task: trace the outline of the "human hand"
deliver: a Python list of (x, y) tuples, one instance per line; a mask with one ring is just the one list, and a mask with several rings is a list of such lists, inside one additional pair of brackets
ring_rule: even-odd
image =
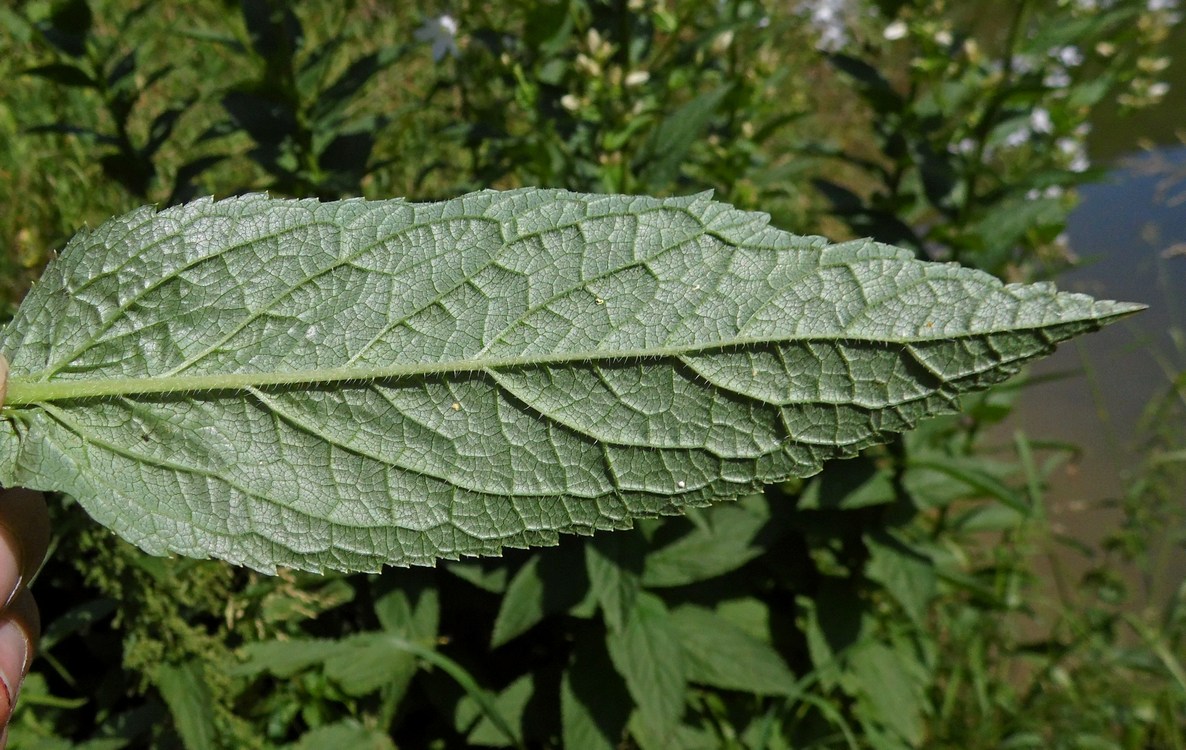
[(8, 734), (7, 725), (19, 692), (20, 686), (32, 660), (40, 632), (38, 609), (28, 587), (28, 582), (37, 571), (47, 550), (50, 532), (48, 513), (44, 499), (40, 493), (21, 489), (0, 491), (0, 598), (5, 604), (0, 611), (0, 728), (0, 750), (7, 746)]

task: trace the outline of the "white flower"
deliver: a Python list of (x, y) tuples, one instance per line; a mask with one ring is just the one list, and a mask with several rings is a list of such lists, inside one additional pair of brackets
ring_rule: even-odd
[(731, 46), (734, 40), (734, 32), (731, 30), (726, 30), (715, 37), (712, 43), (711, 47), (714, 53), (719, 56), (726, 54), (728, 50)]
[(1033, 58), (1027, 55), (1016, 55), (1012, 57), (1012, 70), (1019, 75), (1024, 75), (1034, 71), (1037, 67)]
[(1056, 146), (1060, 152), (1069, 158), (1068, 169), (1074, 172), (1085, 172), (1090, 166), (1090, 160), (1086, 152), (1085, 144), (1080, 140), (1073, 138), (1061, 138), (1056, 141)]
[(909, 31), (907, 25), (903, 20), (899, 19), (889, 24), (884, 30), (883, 35), (886, 40), (893, 41), (899, 40), (905, 37)]
[(1152, 12), (1163, 11), (1171, 11), (1177, 9), (1179, 3), (1178, 0), (1148, 0), (1147, 5), (1147, 9)]
[(447, 54), (457, 58), (459, 51), (456, 41), (458, 29), (457, 21), (447, 14), (426, 21), (414, 34), (417, 41), (431, 44), (434, 62), (440, 62)]
[(1006, 147), (1015, 148), (1022, 146), (1039, 135), (1052, 133), (1054, 129), (1054, 123), (1048, 110), (1039, 107), (1034, 109), (1030, 114), (1028, 120), (1014, 126), (1014, 129), (1005, 136), (1004, 143)]
[(625, 76), (624, 85), (629, 88), (641, 85), (645, 83), (649, 80), (649, 72), (642, 70), (633, 70)]
[(802, 0), (795, 11), (800, 15), (807, 16), (818, 35), (816, 47), (822, 51), (834, 52), (845, 46), (849, 40), (848, 30), (845, 22), (846, 0)]
[(1026, 197), (1027, 201), (1036, 201), (1040, 198), (1060, 198), (1066, 195), (1066, 188), (1060, 185), (1051, 185), (1039, 191), (1036, 186), (1026, 192)]
[(949, 144), (948, 151), (955, 154), (968, 155), (974, 153), (976, 146), (976, 141), (970, 137), (966, 137), (953, 144)]
[(1028, 126), (1022, 126), (1011, 132), (1005, 137), (1004, 142), (1005, 146), (1009, 148), (1016, 148), (1028, 142), (1032, 134)]
[(1082, 64), (1084, 60), (1084, 56), (1080, 49), (1073, 45), (1068, 45), (1056, 49), (1051, 52), (1051, 56), (1056, 58), (1065, 66), (1069, 68), (1077, 67)]
[(1053, 132), (1054, 126), (1049, 111), (1040, 107), (1033, 110), (1030, 117), (1030, 127), (1034, 133), (1047, 134)]
[(1047, 73), (1043, 81), (1045, 86), (1052, 89), (1060, 89), (1068, 87), (1072, 81), (1070, 74), (1063, 67), (1056, 67)]

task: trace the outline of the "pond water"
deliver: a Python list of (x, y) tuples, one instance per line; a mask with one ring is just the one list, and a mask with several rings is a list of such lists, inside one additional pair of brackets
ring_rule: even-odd
[[(1096, 162), (1109, 165), (1107, 178), (1080, 189), (1081, 202), (1070, 218), (1067, 230), (1068, 245), (1081, 260), (1080, 266), (1058, 278), (1059, 288), (1087, 292), (1097, 297), (1141, 302), (1150, 306), (1146, 312), (1067, 345), (1031, 369), (1031, 376), (1065, 375), (1024, 389), (1016, 414), (1001, 436), (1021, 428), (1030, 439), (1062, 440), (1081, 447), (1080, 457), (1055, 478), (1047, 498), (1054, 527), (1093, 547), (1120, 518), (1101, 503), (1121, 493), (1124, 480), (1139, 463), (1140, 418), (1152, 399), (1168, 387), (1173, 376), (1186, 369), (1186, 55), (1179, 55), (1168, 75), (1173, 89), (1161, 107), (1125, 121), (1105, 112), (1095, 123), (1096, 138), (1091, 145)], [(1154, 600), (1162, 600), (1186, 578), (1186, 554), (1171, 556), (1155, 589), (1146, 593)], [(1186, 29), (1178, 27), (1178, 44), (1170, 49), (1186, 49)], [(1067, 560), (1071, 568), (1083, 569), (1086, 559)]]
[[(1097, 297), (1148, 303), (1150, 309), (1101, 331), (1060, 347), (1054, 355), (1031, 368), (1030, 375), (1056, 378), (1024, 388), (1015, 415), (1003, 432), (1021, 429), (1032, 440), (1057, 440), (1076, 445), (1082, 453), (1054, 477), (1046, 500), (1055, 529), (1094, 549), (1121, 517), (1104, 502), (1121, 494), (1124, 481), (1140, 463), (1141, 421), (1152, 399), (1165, 391), (1176, 373), (1186, 370), (1186, 146), (1162, 148), (1122, 160), (1105, 181), (1081, 189), (1082, 202), (1070, 219), (1067, 241), (1084, 264), (1059, 278), (1059, 288), (1090, 293)], [(1186, 576), (1186, 553), (1173, 553), (1142, 598), (1147, 604), (1166, 600)], [(1068, 549), (1058, 552), (1058, 562), (1067, 573), (1083, 572), (1092, 562)]]
[(1150, 306), (1145, 312), (1060, 349), (1031, 370), (1034, 375), (1067, 375), (1058, 379), (1026, 388), (1021, 399), (1020, 418), (1027, 432), (1070, 440), (1083, 446), (1085, 453), (1074, 482), (1061, 488), (1064, 492), (1078, 485), (1094, 494), (1118, 492), (1122, 473), (1138, 458), (1133, 452), (1139, 419), (1151, 398), (1170, 384), (1167, 368), (1186, 369), (1180, 336), (1186, 331), (1186, 146), (1163, 148), (1123, 160), (1106, 181), (1081, 188), (1082, 202), (1070, 218), (1067, 232), (1070, 248), (1083, 260), (1080, 267), (1059, 277), (1059, 288), (1090, 293), (1096, 297), (1141, 302)]

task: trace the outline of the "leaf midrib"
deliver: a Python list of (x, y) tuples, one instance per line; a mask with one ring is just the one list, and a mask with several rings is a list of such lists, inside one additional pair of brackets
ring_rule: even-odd
[(57, 380), (51, 381), (34, 379), (45, 373), (10, 377), (4, 406), (13, 407), (71, 399), (231, 390), (282, 385), (317, 385), (349, 381), (364, 382), (434, 375), (453, 375), (520, 368), (634, 360), (654, 360), (751, 347), (797, 343), (825, 342), (882, 346), (893, 344), (904, 346), (934, 341), (984, 337), (999, 333), (1016, 333), (1023, 328), (1007, 331), (979, 331), (962, 335), (902, 337), (894, 339), (846, 335), (830, 336), (787, 336), (745, 337), (681, 346), (563, 352), (499, 358), (461, 359), (431, 362), (396, 364), (384, 367), (346, 367), (285, 371), (228, 373), (201, 375)]
[(368, 381), (432, 375), (451, 375), (523, 367), (557, 365), (612, 360), (648, 360), (739, 347), (773, 343), (786, 340), (772, 337), (681, 347), (657, 347), (648, 349), (584, 351), (501, 358), (466, 359), (392, 365), (385, 367), (346, 367), (302, 370), (136, 378), (80, 379), (43, 381), (17, 375), (10, 378), (4, 406), (18, 406), (51, 401), (94, 397), (220, 390), (233, 390), (276, 385), (311, 385), (347, 381)]

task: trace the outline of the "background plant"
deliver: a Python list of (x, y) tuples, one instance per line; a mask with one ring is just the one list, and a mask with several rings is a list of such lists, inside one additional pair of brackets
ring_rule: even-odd
[[(1045, 488), (1075, 450), (1020, 433), (1002, 445), (993, 429), (1011, 412), (1016, 385), (968, 401), (964, 417), (935, 420), (899, 442), (741, 502), (549, 549), (372, 576), (259, 575), (214, 563), (146, 558), (97, 528), (77, 508), (55, 502), (56, 546), (36, 586), (47, 620), (44, 656), (23, 688), (13, 747), (164, 747), (377, 746), (617, 746), (766, 747), (1172, 746), (1185, 744), (1181, 593), (1160, 609), (1132, 611), (1119, 563), (1133, 559), (1156, 577), (1155, 530), (1181, 546), (1182, 435), (1171, 418), (1148, 420), (1146, 462), (1118, 501), (1127, 519), (1089, 574), (1053, 602), (1038, 584), (1035, 560), (1059, 541), (1046, 519)], [(291, 195), (439, 198), (482, 187), (542, 186), (667, 194), (714, 188), (721, 200), (770, 212), (781, 227), (835, 237), (871, 234), (934, 259), (955, 259), (1013, 280), (1053, 276), (1070, 261), (1060, 237), (1077, 185), (1094, 174), (1083, 149), (1092, 108), (1113, 102), (1140, 108), (1165, 95), (1158, 80), (1166, 31), (1178, 20), (1172, 3), (1018, 2), (981, 7), (930, 0), (796, 3), (583, 0), (448, 4), (432, 17), (378, 3), (150, 3), (129, 12), (125, 3), (24, 2), (0, 11), (0, 69), (12, 83), (0, 105), (0, 220), (7, 305), (11, 308), (49, 255), (76, 228), (142, 204), (265, 189)], [(1166, 418), (1182, 405), (1181, 353), (1168, 353), (1166, 398), (1150, 411)], [(1037, 635), (1024, 626), (1031, 613), (1052, 611)]]

